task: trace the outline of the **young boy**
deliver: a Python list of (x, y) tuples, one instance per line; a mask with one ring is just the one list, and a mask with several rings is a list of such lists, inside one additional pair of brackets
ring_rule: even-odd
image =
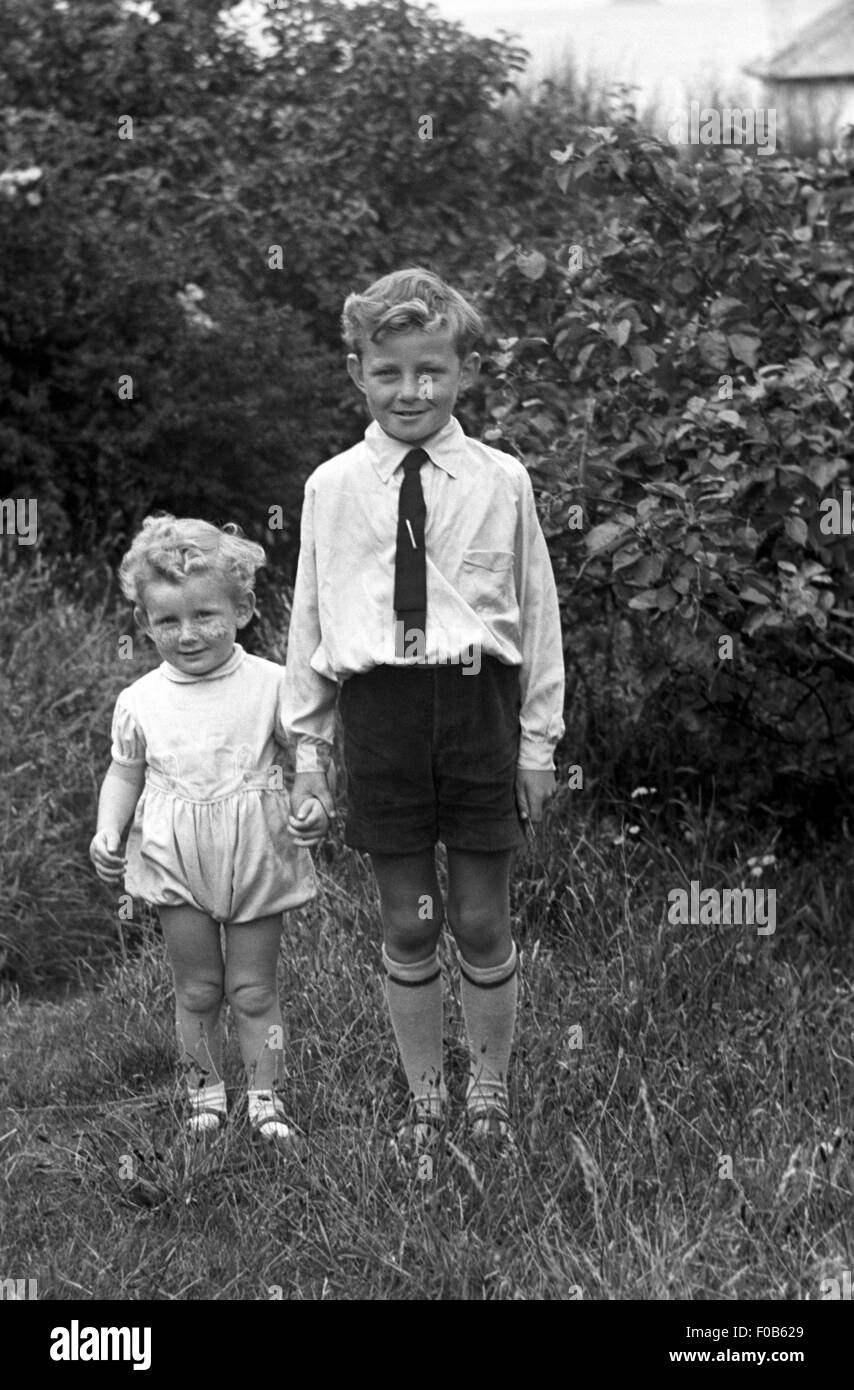
[(564, 669), (555, 583), (526, 468), (514, 458), (468, 438), (452, 414), (459, 392), (473, 381), (481, 361), (472, 347), (483, 326), (475, 309), (428, 270), (412, 269), (392, 273), (345, 301), (342, 320), (349, 372), (374, 418), (360, 443), (320, 466), (307, 481), (287, 659), (285, 727), (297, 746), (291, 829), (300, 844), (300, 807), (312, 795), (333, 809), (326, 778), (334, 732), (334, 706), (339, 696), (348, 799), (345, 843), (369, 854), (379, 889), (388, 1008), (412, 1098), (409, 1118), (397, 1135), (397, 1149), (416, 1155), (432, 1147), (443, 1124), (447, 1097), (443, 1073), (443, 1004), (437, 946), (444, 915), (434, 859), (438, 839), (446, 845), (448, 872), (447, 922), (458, 947), (462, 1004), (471, 1060), (466, 1102), (473, 1138), (513, 1146), (506, 1082), (517, 1006), (517, 952), (510, 933), (509, 878), (513, 850), (525, 842), (520, 821), (536, 825), (555, 786), (553, 751), (563, 732)]

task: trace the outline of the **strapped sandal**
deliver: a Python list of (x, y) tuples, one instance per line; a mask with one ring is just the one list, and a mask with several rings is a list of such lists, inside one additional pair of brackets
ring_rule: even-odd
[(498, 1101), (477, 1103), (467, 1109), (467, 1120), (472, 1140), (486, 1148), (512, 1156), (516, 1156), (518, 1151), (509, 1112), (506, 1106)]
[[(292, 1152), (294, 1145), (294, 1128), (288, 1119), (283, 1108), (276, 1102), (271, 1102), (264, 1108), (259, 1119), (251, 1121), (252, 1140), (268, 1149), (274, 1149), (284, 1152)], [(275, 1124), (284, 1127), (287, 1133), (267, 1132), (267, 1127)]]

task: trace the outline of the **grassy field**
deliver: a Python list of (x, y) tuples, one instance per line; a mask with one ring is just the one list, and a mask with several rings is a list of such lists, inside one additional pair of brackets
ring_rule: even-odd
[(363, 861), (335, 842), (320, 854), (320, 898), (287, 924), (280, 987), (287, 1021), (285, 1103), (305, 1136), (293, 1160), (256, 1152), (245, 1129), (236, 1041), (229, 1039), (227, 1072), (232, 1120), (226, 1138), (197, 1158), (181, 1140), (170, 987), (158, 931), (144, 922), (123, 962), (65, 1000), (11, 999), (0, 1026), (5, 1075), (0, 1101), (3, 1228), (0, 1267), (9, 1276), (37, 1278), (40, 1299), (699, 1299), (819, 1299), (821, 1281), (852, 1267), (852, 954), (840, 874), (825, 881), (783, 864), (771, 870), (778, 893), (778, 930), (766, 938), (749, 928), (674, 927), (666, 922), (666, 892), (696, 875), (707, 885), (739, 882), (733, 868), (714, 863), (714, 829), (696, 825), (707, 846), (683, 859), (647, 841), (642, 817), (635, 837), (579, 820), (565, 793), (539, 846), (519, 860), (514, 899), (515, 931), (524, 956), (521, 1013), (511, 1088), (521, 1143), (520, 1164), (487, 1168), (469, 1151), (459, 1119), (465, 1062), (455, 974), (446, 974), (450, 1086), (457, 1103), (432, 1182), (401, 1176), (385, 1148), (405, 1098), (378, 974), (378, 926), (369, 872)]
[[(169, 973), (154, 918), (120, 924), (114, 895), (97, 883), (86, 856), (115, 694), (152, 662), (143, 648), (128, 662), (115, 654), (128, 617), (112, 607), (98, 574), (81, 588), (20, 570), (0, 577), (0, 1203), (0, 1278), (37, 1279), (39, 1299), (702, 1299), (820, 1299), (822, 1282), (853, 1268), (854, 946), (848, 909), (852, 883), (850, 844), (827, 845), (810, 861), (791, 857), (774, 835), (651, 789), (618, 804), (563, 787), (539, 839), (517, 859), (513, 893), (514, 932), (522, 953), (521, 1006), (511, 1086), (521, 1151), (519, 1164), (487, 1168), (468, 1148), (460, 1113), (466, 1066), (455, 969), (446, 969), (451, 1124), (432, 1181), (421, 1183), (398, 1172), (386, 1146), (406, 1097), (382, 994), (376, 901), (368, 863), (342, 846), (339, 830), (318, 853), (320, 896), (286, 924), (279, 981), (287, 1026), (283, 1100), (304, 1137), (293, 1159), (257, 1152), (246, 1132), (236, 1038), (229, 1038), (226, 1073), (233, 1119), (223, 1141), (197, 1156), (183, 1143)], [(667, 921), (668, 894), (693, 880), (708, 888), (757, 884), (777, 891), (777, 931), (761, 936), (754, 927), (676, 926)], [(267, 653), (279, 657), (286, 616), (269, 596), (258, 634)]]

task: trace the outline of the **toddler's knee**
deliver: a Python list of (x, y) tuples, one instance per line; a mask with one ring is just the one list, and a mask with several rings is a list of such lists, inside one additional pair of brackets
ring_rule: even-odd
[(247, 1018), (261, 1018), (275, 1011), (278, 1007), (278, 996), (274, 987), (263, 983), (248, 981), (239, 981), (235, 984), (229, 985), (227, 990), (229, 1002), (235, 1013)]
[(223, 988), (221, 982), (201, 980), (192, 980), (184, 982), (176, 987), (176, 994), (179, 1005), (187, 1012), (195, 1014), (206, 1014), (212, 1012), (222, 1004), (223, 996)]

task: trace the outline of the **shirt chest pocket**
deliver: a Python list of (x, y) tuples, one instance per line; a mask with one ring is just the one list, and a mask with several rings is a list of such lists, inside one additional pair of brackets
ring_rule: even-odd
[(460, 574), (460, 595), (474, 611), (483, 617), (506, 615), (515, 605), (514, 553), (510, 551), (490, 549), (470, 549), (463, 552)]

